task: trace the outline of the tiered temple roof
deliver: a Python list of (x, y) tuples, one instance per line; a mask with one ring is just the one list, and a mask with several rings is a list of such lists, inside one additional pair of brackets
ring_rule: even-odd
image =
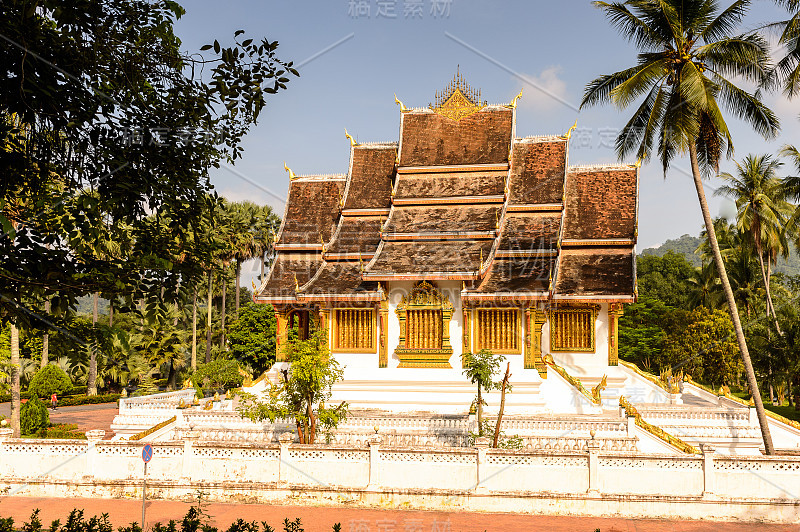
[(263, 302), (377, 301), (384, 296), (380, 282), (406, 280), (464, 280), (463, 301), (525, 301), (571, 299), (629, 301), (635, 297), (634, 247), (636, 242), (638, 168), (634, 166), (568, 167), (569, 133), (559, 136), (514, 138), (516, 104), (488, 106), (459, 79), (427, 109), (401, 109), (400, 143), (359, 145), (352, 141), (350, 169), (346, 177), (292, 179), (286, 214), (276, 247), (278, 254), (273, 270), (256, 297)]

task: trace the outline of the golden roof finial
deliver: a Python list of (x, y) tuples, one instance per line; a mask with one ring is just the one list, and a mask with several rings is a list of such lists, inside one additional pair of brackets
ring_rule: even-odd
[(255, 282), (252, 280), (251, 279), (251, 283), (254, 293), (257, 289)]
[(284, 169), (289, 173), (290, 179), (291, 180), (297, 179), (296, 178), (296, 176), (293, 172), (287, 165), (285, 161), (284, 162)]
[(495, 227), (496, 225), (496, 230), (499, 230), (500, 226), (499, 210), (496, 210), (495, 212), (496, 222)]
[(364, 267), (363, 263), (362, 254), (363, 253), (359, 252), (359, 268), (360, 272), (362, 272), (364, 271)]
[(395, 93), (395, 103), (399, 105), (400, 105), (401, 112), (405, 112), (406, 110), (406, 108), (402, 102), (397, 98), (397, 97)]
[(483, 257), (483, 250), (481, 246), (480, 251), (480, 267), (484, 266), (483, 265), (484, 260)]
[(521, 98), (523, 93), (524, 87), (523, 87), (517, 96), (515, 96), (510, 105), (511, 108), (514, 109), (517, 107), (517, 101)]
[(633, 166), (636, 168), (640, 168), (644, 160), (647, 156), (647, 154), (646, 152), (642, 154), (642, 155)]
[(345, 132), (346, 138), (348, 138), (350, 142), (351, 146), (356, 146), (357, 144), (353, 137), (348, 133), (346, 128), (345, 127)]
[(565, 135), (565, 137), (568, 141), (571, 137), (571, 135), (573, 131), (577, 128), (577, 118), (575, 122), (570, 128)]
[(296, 272), (294, 275), (295, 287), (295, 291), (298, 292), (300, 291), (299, 284)]
[(325, 253), (325, 243), (323, 237), (321, 233), (319, 233), (321, 245), (322, 247), (322, 252)]

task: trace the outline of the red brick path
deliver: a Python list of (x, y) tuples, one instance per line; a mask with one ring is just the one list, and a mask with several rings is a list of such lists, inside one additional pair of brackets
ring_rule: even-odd
[[(499, 531), (594, 532), (597, 528), (602, 532), (690, 532), (799, 531), (800, 527), (793, 525), (770, 525), (739, 523), (721, 523), (690, 521), (636, 520), (608, 518), (559, 517), (457, 512), (426, 512), (422, 511), (236, 504), (208, 504), (205, 508), (213, 523), (224, 531), (238, 517), (248, 521), (265, 521), (279, 531), (283, 530), (282, 524), (284, 517), (292, 520), (299, 517), (306, 532), (328, 532), (336, 521), (342, 523), (342, 532), (464, 532)], [(42, 521), (46, 528), (53, 519), (64, 520), (72, 508), (83, 508), (86, 517), (107, 512), (115, 528), (141, 519), (141, 500), (72, 499), (62, 498), (15, 497), (0, 497), (0, 517), (13, 517), (17, 526), (26, 521), (33, 509), (40, 508)], [(156, 522), (179, 521), (190, 507), (190, 503), (157, 500), (148, 502), (146, 522), (151, 525)]]

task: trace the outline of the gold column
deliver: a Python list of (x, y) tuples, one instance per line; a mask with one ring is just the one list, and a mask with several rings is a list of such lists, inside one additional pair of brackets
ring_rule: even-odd
[(283, 349), (288, 339), (288, 331), (287, 312), (284, 310), (279, 310), (275, 309), (276, 323), (276, 361), (285, 361), (285, 357), (283, 353)]
[(320, 308), (319, 311), (319, 318), (320, 326), (321, 330), (325, 331), (327, 345), (330, 347), (331, 337), (331, 332), (329, 328), (330, 323), (329, 316), (329, 312), (332, 312), (328, 309)]
[(467, 306), (462, 307), (463, 327), (463, 332), (462, 339), (463, 337), (462, 356), (462, 368), (466, 367), (466, 355), (472, 353), (471, 338), (471, 319), (472, 309)]
[(608, 362), (609, 366), (614, 366), (618, 365), (618, 319), (623, 315), (623, 305), (620, 303), (610, 303), (608, 312), (609, 318), (609, 347)]
[(379, 354), (379, 368), (384, 368), (388, 367), (388, 300), (384, 298), (380, 303), (379, 311), (380, 327)]
[(526, 331), (525, 354), (525, 360), (524, 367), (527, 369), (536, 369), (543, 378), (546, 378), (546, 366), (542, 359), (542, 327), (546, 323), (547, 315), (543, 312), (537, 309), (526, 308), (525, 313), (525, 325)]

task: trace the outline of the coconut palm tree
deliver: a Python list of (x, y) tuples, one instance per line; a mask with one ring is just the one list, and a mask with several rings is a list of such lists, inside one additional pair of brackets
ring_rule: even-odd
[(776, 325), (776, 329), (780, 331), (770, 291), (770, 282), (764, 257), (768, 256), (767, 262), (771, 264), (772, 258), (783, 252), (788, 257), (788, 247), (783, 233), (783, 229), (791, 213), (791, 205), (782, 198), (783, 194), (780, 180), (777, 176), (777, 171), (782, 163), (768, 155), (749, 155), (740, 163), (736, 162), (736, 176), (726, 172), (719, 175), (729, 183), (720, 187), (714, 194), (729, 197), (735, 201), (737, 208), (737, 229), (750, 239), (759, 263), (766, 294), (767, 313), (772, 315)]
[(786, 55), (778, 61), (775, 70), (774, 82), (782, 84), (786, 96), (790, 98), (800, 93), (800, 0), (775, 0), (779, 4), (786, 8), (790, 13), (790, 18), (772, 25), (780, 30), (779, 44), (785, 47)]
[(703, 177), (716, 172), (724, 149), (730, 157), (733, 150), (732, 138), (720, 105), (736, 117), (746, 121), (765, 138), (775, 138), (780, 124), (774, 113), (760, 101), (758, 93), (751, 93), (737, 85), (736, 79), (761, 85), (770, 71), (768, 44), (758, 34), (730, 35), (750, 8), (751, 0), (737, 0), (720, 12), (717, 0), (628, 0), (616, 3), (594, 2), (626, 39), (634, 43), (640, 50), (636, 66), (598, 77), (587, 85), (581, 107), (610, 102), (624, 110), (642, 97), (644, 99), (616, 140), (616, 149), (620, 159), (635, 156), (646, 162), (652, 153), (657, 153), (665, 174), (675, 157), (688, 153), (694, 182), (713, 253), (743, 359), (748, 383), (755, 402), (766, 452), (771, 455), (774, 451), (761, 398), (735, 301), (715, 235), (713, 223), (702, 182)]
[(695, 269), (691, 277), (686, 281), (689, 283), (689, 303), (694, 308), (701, 306), (708, 308), (717, 308), (720, 297), (720, 286), (718, 276), (712, 262), (704, 262), (702, 266)]

